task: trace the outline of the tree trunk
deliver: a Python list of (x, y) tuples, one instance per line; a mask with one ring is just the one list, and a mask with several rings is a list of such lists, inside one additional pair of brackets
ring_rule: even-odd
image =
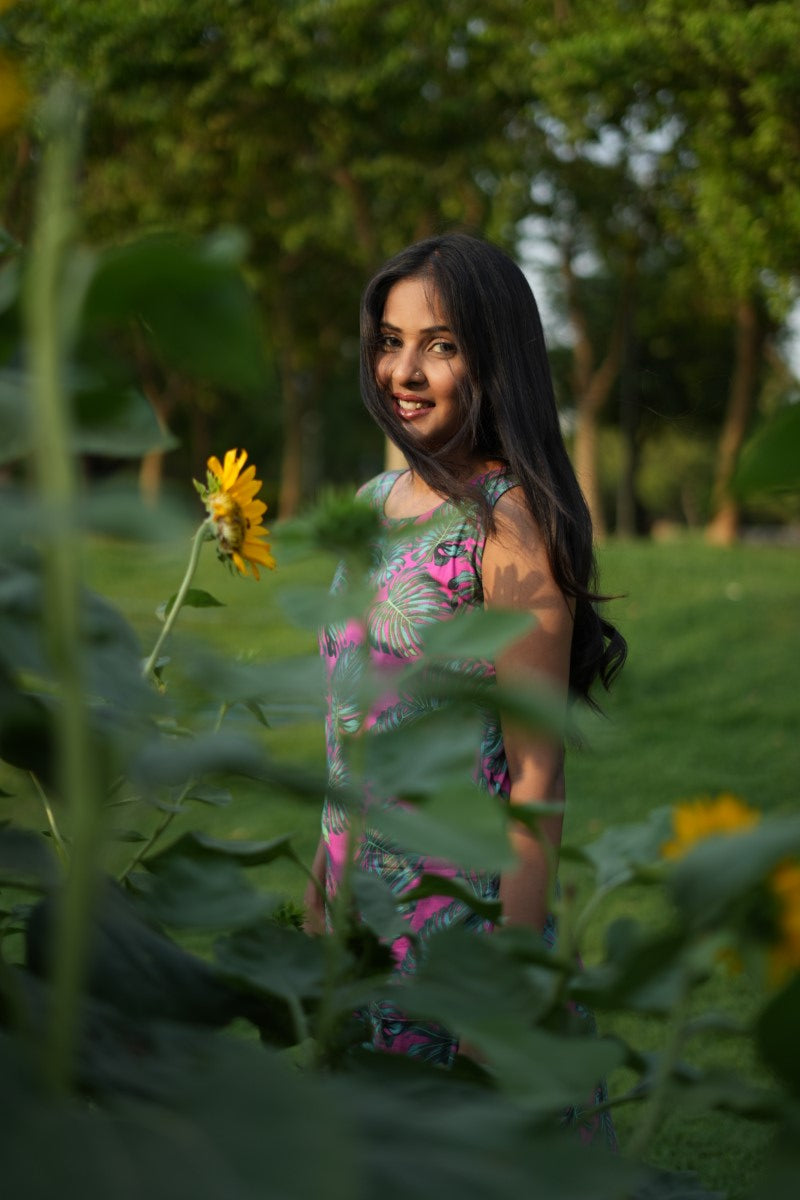
[(594, 407), (583, 402), (583, 397), (577, 397), (577, 416), (574, 445), (574, 460), (575, 472), (589, 509), (595, 538), (601, 541), (606, 535), (606, 526), (602, 503), (599, 481), (597, 441), (598, 443), (598, 427), (597, 412)]
[(590, 511), (595, 537), (600, 541), (606, 536), (606, 524), (602, 504), (599, 475), (598, 450), (599, 415), (607, 403), (621, 363), (626, 316), (636, 260), (631, 258), (625, 273), (616, 317), (604, 359), (597, 365), (577, 281), (572, 268), (572, 247), (566, 244), (562, 249), (562, 271), (564, 279), (570, 320), (575, 338), (573, 350), (573, 382), (576, 408), (575, 467), (577, 477)]
[(634, 538), (638, 532), (636, 482), (639, 455), (638, 436), (639, 414), (639, 400), (635, 368), (636, 346), (633, 325), (632, 304), (626, 312), (623, 341), (624, 345), (619, 394), (620, 398), (619, 426), (622, 445), (622, 458), (617, 493), (616, 531), (619, 536)]
[(755, 402), (764, 332), (755, 303), (751, 298), (740, 301), (736, 315), (736, 342), (734, 371), (731, 379), (727, 407), (718, 444), (717, 463), (712, 498), (712, 517), (706, 529), (706, 539), (710, 544), (727, 545), (734, 543), (738, 535), (740, 512), (738, 503), (730, 491), (730, 486)]
[(283, 443), (278, 507), (280, 519), (291, 518), (297, 514), (301, 502), (303, 487), (303, 442), (304, 398), (299, 375), (292, 362), (290, 352), (285, 352), (282, 357)]

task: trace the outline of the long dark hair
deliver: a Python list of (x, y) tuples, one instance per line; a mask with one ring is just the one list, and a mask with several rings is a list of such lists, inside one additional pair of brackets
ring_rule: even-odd
[[(607, 689), (626, 658), (627, 644), (614, 626), (600, 615), (591, 519), (563, 442), (538, 308), (531, 289), (520, 268), (499, 248), (466, 234), (452, 233), (417, 242), (388, 261), (364, 289), (361, 313), (361, 387), (366, 407), (380, 428), (402, 450), (412, 469), (435, 491), (455, 501), (481, 501), (458, 468), (466, 451), (503, 462), (522, 487), (531, 512), (542, 531), (553, 576), (564, 594), (576, 603), (570, 667), (570, 688), (591, 704), (589, 692), (598, 676)], [(375, 365), (386, 298), (394, 284), (409, 277), (428, 281), (466, 364), (466, 381), (459, 395), (464, 415), (458, 432), (444, 445), (427, 450), (415, 442), (386, 400), (386, 392), (376, 380)]]

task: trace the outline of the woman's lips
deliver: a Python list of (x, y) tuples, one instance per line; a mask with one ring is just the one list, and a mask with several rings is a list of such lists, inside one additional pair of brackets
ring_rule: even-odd
[(396, 413), (404, 420), (413, 420), (418, 418), (431, 408), (434, 407), (433, 401), (426, 400), (416, 396), (393, 395), (393, 399)]

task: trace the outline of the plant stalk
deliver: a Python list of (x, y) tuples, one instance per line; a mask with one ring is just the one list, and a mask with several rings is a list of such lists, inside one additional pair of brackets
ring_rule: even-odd
[(96, 873), (99, 808), (81, 660), (79, 542), (75, 521), (76, 473), (71, 448), (69, 408), (64, 383), (67, 331), (75, 325), (64, 278), (75, 221), (73, 191), (80, 141), (82, 106), (72, 86), (60, 82), (47, 94), (42, 113), (46, 138), (36, 202), (36, 217), (24, 295), (34, 439), (32, 465), (40, 501), (42, 525), (40, 538), (44, 579), (43, 627), (60, 699), (55, 718), (59, 771), (59, 789), (69, 815), (72, 852), (58, 917), (49, 1021), (45, 1042), (46, 1070), (54, 1090), (65, 1090), (70, 1083)]
[(164, 625), (158, 637), (151, 653), (143, 667), (142, 673), (144, 678), (154, 677), (154, 670), (162, 647), (173, 627), (190, 587), (196, 571), (203, 542), (207, 540), (207, 536), (213, 520), (209, 517), (202, 523), (193, 537), (189, 560), (186, 571), (171, 609), (165, 619)]

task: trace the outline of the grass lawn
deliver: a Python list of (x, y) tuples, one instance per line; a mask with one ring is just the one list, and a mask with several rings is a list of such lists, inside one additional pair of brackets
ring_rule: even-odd
[[(601, 552), (602, 587), (619, 596), (609, 608), (629, 641), (629, 661), (600, 718), (584, 719), (586, 747), (569, 753), (567, 840), (578, 843), (596, 837), (610, 824), (640, 819), (652, 808), (705, 793), (732, 791), (768, 812), (789, 811), (796, 802), (796, 782), (800, 774), (800, 741), (796, 734), (796, 667), (800, 659), (800, 630), (797, 619), (798, 555), (789, 549), (746, 545), (724, 551), (690, 541), (664, 545), (613, 543)], [(258, 584), (229, 576), (206, 549), (196, 583), (224, 600), (225, 608), (186, 611), (181, 616), (179, 636), (205, 639), (220, 649), (261, 659), (314, 652), (315, 635), (291, 624), (281, 604), (280, 595), (295, 586), (330, 578), (333, 559), (287, 562)], [(706, 1185), (724, 1190), (732, 1200), (746, 1195), (754, 1164), (763, 1156), (768, 1132), (741, 1119), (677, 1112), (666, 1121), (649, 1157), (667, 1168), (697, 1170)], [(91, 584), (121, 607), (149, 650), (158, 630), (154, 608), (177, 588), (189, 543), (146, 547), (99, 539), (90, 545), (87, 567)], [(173, 828), (201, 827), (220, 836), (265, 838), (294, 829), (298, 851), (310, 860), (319, 830), (319, 802), (299, 803), (254, 784), (244, 784), (229, 809), (197, 807)], [(324, 754), (321, 720), (265, 731), (262, 736), (275, 753), (322, 770)], [(599, 954), (602, 926), (619, 914), (648, 920), (650, 896), (630, 893), (607, 901), (588, 933), (587, 959)], [(746, 978), (722, 978), (707, 985), (707, 1004), (744, 1016), (754, 1003), (755, 985)], [(38, 810), (24, 780), (0, 770), (0, 786), (16, 795), (0, 801), (0, 809), (40, 825)], [(602, 1024), (641, 1045), (656, 1045), (663, 1033), (650, 1023), (628, 1019)], [(269, 885), (299, 900), (304, 880), (289, 864), (267, 867)], [(697, 1052), (697, 1060), (747, 1068), (738, 1042), (728, 1041)], [(623, 1146), (642, 1110), (622, 1109), (618, 1123)], [(627, 1081), (612, 1079), (612, 1092)], [(280, 536), (276, 537), (276, 554), (281, 562)]]

